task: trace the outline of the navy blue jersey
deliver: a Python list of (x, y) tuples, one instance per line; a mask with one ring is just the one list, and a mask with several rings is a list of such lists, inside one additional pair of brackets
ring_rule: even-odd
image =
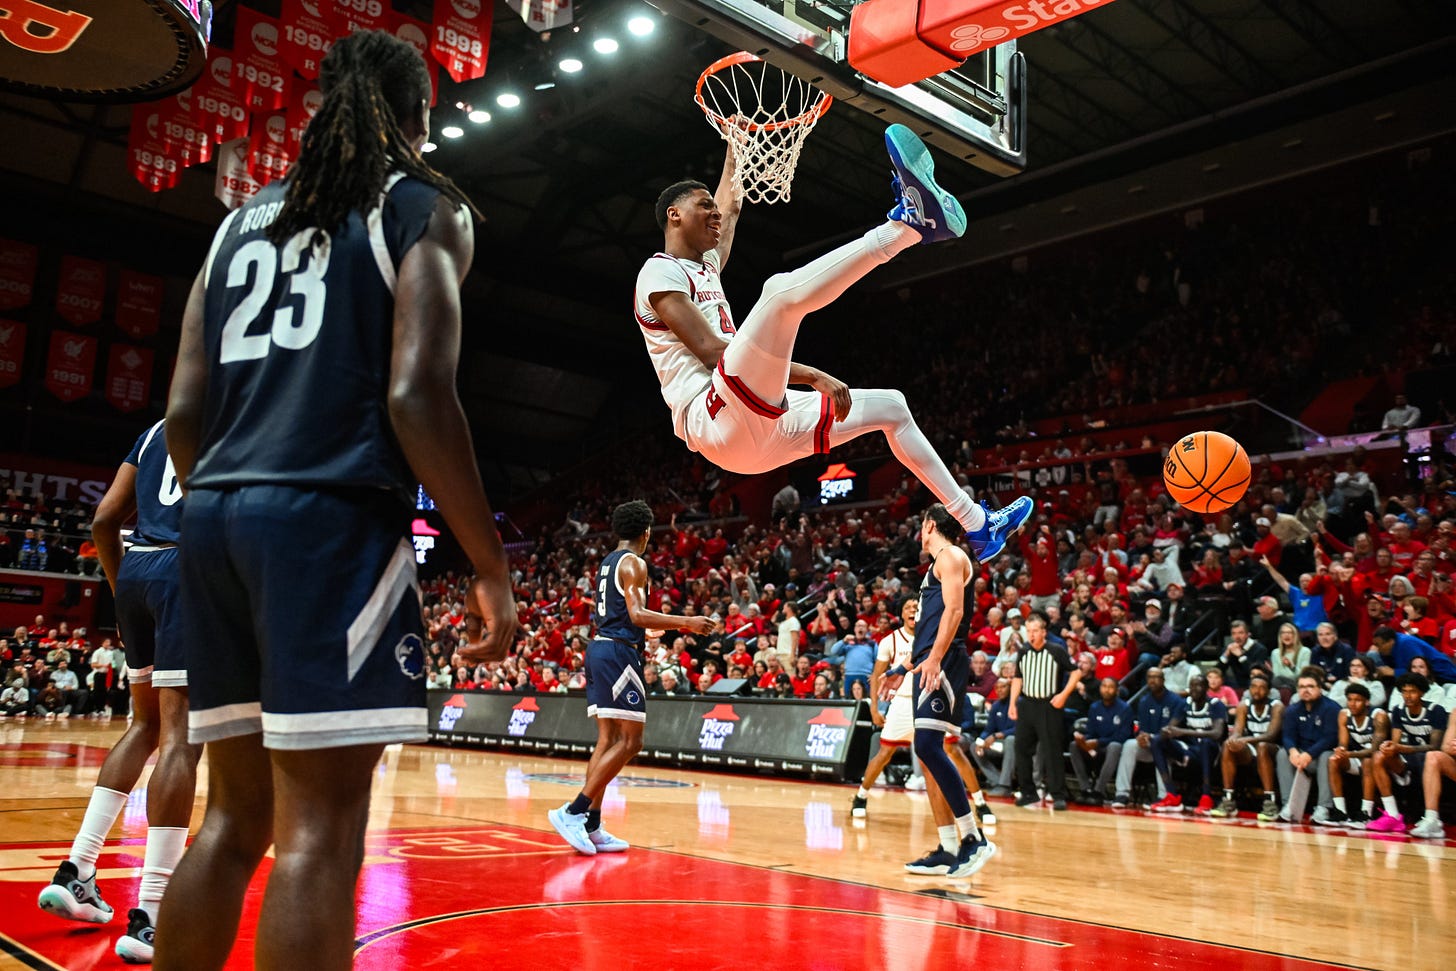
[(1349, 710), (1345, 709), (1347, 735), (1349, 741), (1348, 750), (1353, 751), (1362, 751), (1372, 747), (1375, 729), (1375, 719), (1372, 711), (1367, 708), (1364, 724), (1358, 724), (1354, 715)]
[[(928, 657), (937, 637), (944, 608), (943, 592), (941, 582), (935, 575), (934, 562), (926, 572), (920, 592), (919, 608), (912, 654), (912, 663), (916, 664)], [(969, 614), (963, 613), (961, 622), (952, 639), (950, 651), (963, 650), (969, 626)]]
[(304, 486), (351, 486), (387, 489), (412, 499), (416, 486), (389, 422), (386, 397), (390, 371), (396, 274), (403, 257), (425, 232), (439, 192), (423, 182), (395, 175), (380, 205), (366, 216), (354, 211), (338, 228), (302, 231), (279, 247), (264, 236), (282, 206), (287, 183), (272, 183), (223, 221), (203, 271), (206, 288), (203, 337), (208, 373), (202, 442), (189, 487), (216, 488), (265, 483)]
[(1206, 732), (1211, 730), (1215, 722), (1224, 721), (1227, 725), (1227, 707), (1222, 701), (1205, 697), (1203, 705), (1199, 707), (1189, 698), (1183, 714), (1183, 723), (1185, 728), (1193, 731)]
[(137, 509), (137, 524), (131, 538), (132, 544), (144, 546), (175, 544), (179, 541), (183, 494), (178, 484), (171, 456), (167, 452), (163, 429), (163, 422), (159, 421), (138, 438), (124, 462), (138, 468), (134, 489)]
[(628, 612), (626, 600), (618, 571), (621, 564), (626, 557), (635, 555), (629, 550), (623, 549), (614, 551), (605, 557), (599, 570), (595, 602), (595, 614), (597, 625), (597, 637), (626, 642), (640, 648), (646, 643), (644, 629), (632, 623)]
[(1448, 721), (1447, 712), (1439, 705), (1423, 704), (1418, 714), (1412, 714), (1404, 703), (1398, 703), (1390, 708), (1391, 730), (1391, 737), (1401, 744), (1412, 746), (1429, 745), (1445, 731)]
[(1247, 702), (1245, 724), (1245, 731), (1247, 737), (1260, 737), (1268, 734), (1272, 725), (1273, 715), (1280, 702), (1270, 699), (1265, 701), (1262, 713), (1256, 710), (1256, 705), (1253, 701)]

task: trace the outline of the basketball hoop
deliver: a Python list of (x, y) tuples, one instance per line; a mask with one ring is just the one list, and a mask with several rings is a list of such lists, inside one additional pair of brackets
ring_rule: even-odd
[(804, 141), (832, 102), (832, 97), (800, 78), (771, 65), (750, 52), (737, 52), (712, 63), (698, 79), (694, 98), (713, 128), (728, 142), (735, 161), (735, 195), (752, 203), (773, 203), (790, 200), (791, 184)]

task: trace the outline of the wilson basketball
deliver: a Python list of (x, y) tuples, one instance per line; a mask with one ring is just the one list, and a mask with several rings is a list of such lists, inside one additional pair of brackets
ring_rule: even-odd
[(1218, 513), (1234, 505), (1244, 494), (1250, 482), (1251, 470), (1249, 458), (1241, 445), (1229, 436), (1215, 431), (1200, 431), (1184, 436), (1170, 450), (1164, 466), (1164, 481), (1170, 496), (1186, 508), (1199, 513)]

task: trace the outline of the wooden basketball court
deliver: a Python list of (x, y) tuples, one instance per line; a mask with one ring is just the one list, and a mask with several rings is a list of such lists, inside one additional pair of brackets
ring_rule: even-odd
[[(1065, 968), (1275, 968), (1338, 967), (1435, 969), (1448, 963), (1456, 896), (1456, 841), (1439, 844), (1269, 825), (1082, 809), (1061, 813), (997, 804), (999, 856), (971, 882), (908, 876), (900, 865), (934, 845), (935, 832), (924, 794), (876, 789), (867, 821), (850, 820), (850, 786), (634, 767), (608, 792), (603, 823), (634, 846), (626, 855), (581, 857), (562, 845), (544, 815), (578, 791), (582, 762), (409, 745), (388, 751), (378, 774), (365, 867), (360, 881), (357, 968), (450, 968), (487, 961), (498, 967), (653, 968), (845, 968), (963, 966)], [(123, 728), (121, 722), (10, 722), (0, 727), (5, 794), (0, 806), (0, 968), (121, 968), (111, 949), (137, 888), (145, 829), (144, 797), (135, 792), (100, 862), (102, 891), (119, 915), (104, 927), (63, 922), (36, 909), (34, 897), (66, 854), (102, 759)], [(229, 967), (251, 968), (251, 929), (267, 864), (249, 895), (243, 934)]]

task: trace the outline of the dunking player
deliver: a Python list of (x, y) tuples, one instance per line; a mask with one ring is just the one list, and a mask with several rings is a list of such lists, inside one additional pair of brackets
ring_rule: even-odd
[[(877, 707), (872, 708), (872, 718), (881, 728), (880, 749), (867, 765), (859, 788), (852, 802), (851, 813), (853, 818), (866, 818), (869, 791), (899, 748), (912, 745), (914, 738), (914, 705), (912, 687), (902, 683), (893, 691), (888, 713), (881, 717)], [(911, 597), (901, 608), (902, 626), (884, 637), (879, 643), (876, 662), (871, 678), (871, 699), (879, 699), (881, 678), (892, 668), (903, 671), (908, 669), (914, 643), (919, 600)], [(997, 821), (980, 788), (979, 780), (959, 744), (959, 734), (946, 733), (945, 738), (946, 751), (955, 764), (974, 803), (979, 823), (993, 827)], [(933, 804), (944, 801), (937, 789), (932, 790), (927, 782)]]
[(585, 786), (573, 801), (549, 812), (548, 819), (565, 840), (582, 854), (625, 851), (629, 845), (601, 828), (601, 806), (606, 787), (641, 749), (647, 690), (642, 678), (645, 629), (679, 629), (706, 636), (721, 628), (717, 621), (704, 616), (682, 617), (646, 609), (648, 574), (643, 557), (650, 539), (654, 513), (645, 501), (635, 500), (617, 506), (612, 515), (612, 529), (619, 539), (617, 549), (605, 557), (599, 570), (595, 602), (596, 635), (586, 652), (588, 714), (598, 720), (598, 742), (589, 761)]
[[(129, 911), (128, 931), (116, 942), (116, 954), (130, 963), (149, 963), (153, 953), (153, 929), (165, 888), (184, 851), (194, 802), (196, 765), (201, 748), (187, 744), (187, 675), (179, 623), (177, 548), (183, 500), (164, 439), (160, 421), (139, 437), (97, 508), (91, 531), (99, 559), (115, 595), (118, 622), (124, 643), (133, 707), (133, 722), (105, 759), (68, 860), (60, 865), (53, 880), (39, 895), (39, 907), (63, 917), (97, 923), (107, 923), (113, 914), (95, 886), (95, 865), (104, 842), (152, 751), (161, 750), (147, 788), (148, 833), (137, 906)], [(120, 529), (134, 512), (138, 520), (124, 552)]]
[(162, 902), (154, 964), (160, 971), (221, 969), (236, 937), (245, 890), (270, 843), (276, 852), (257, 926), (256, 967), (341, 971), (353, 965), (356, 890), (375, 766), (387, 743), (423, 741), (427, 737), (423, 629), (409, 526), (419, 484), (433, 497), (476, 572), (467, 594), (467, 635), (458, 652), (469, 663), (501, 660), (517, 627), (503, 549), (482, 485), (455, 383), (461, 324), (459, 290), (473, 256), (472, 206), (456, 186), (424, 163), (419, 153), (429, 129), (430, 78), (416, 49), (384, 32), (364, 31), (337, 40), (320, 66), (323, 98), (287, 180), (269, 185), (224, 221), (188, 299), (165, 431), (179, 480), (189, 489), (180, 550), (181, 598), (191, 696), (189, 740), (209, 747), (209, 791), (205, 817)]
[[(740, 329), (735, 324), (719, 278), (729, 255), (741, 206), (734, 196), (734, 164), (730, 152), (715, 195), (700, 182), (678, 182), (661, 192), (654, 211), (664, 232), (664, 250), (647, 260), (636, 281), (634, 312), (673, 418), (675, 432), (689, 447), (723, 469), (747, 475), (771, 470), (875, 431), (884, 431), (893, 454), (944, 504), (968, 538), (973, 553), (983, 560), (995, 556), (1035, 508), (1028, 496), (994, 512), (982, 508), (958, 484), (916, 424), (899, 390), (852, 390), (833, 376), (790, 360), (803, 317), (830, 304), (856, 281), (914, 244), (958, 237), (965, 231), (965, 215), (958, 202), (935, 183), (929, 149), (903, 125), (893, 125), (885, 133), (899, 199), (883, 224), (793, 272), (772, 276)], [(787, 389), (794, 384), (814, 387), (815, 393)]]
[[(925, 857), (906, 865), (908, 871), (962, 878), (976, 874), (994, 855), (997, 847), (981, 835), (961, 778), (944, 745), (945, 735), (960, 733), (970, 663), (964, 645), (968, 620), (964, 607), (965, 590), (972, 578), (972, 560), (956, 543), (962, 533), (958, 523), (942, 504), (934, 504), (925, 512), (920, 533), (922, 548), (933, 560), (921, 588), (919, 622), (912, 651), (912, 669), (891, 668), (882, 683), (882, 695), (901, 686), (905, 673), (913, 673), (914, 721), (914, 751), (925, 767), (941, 845)], [(935, 800), (937, 789), (942, 800)]]

